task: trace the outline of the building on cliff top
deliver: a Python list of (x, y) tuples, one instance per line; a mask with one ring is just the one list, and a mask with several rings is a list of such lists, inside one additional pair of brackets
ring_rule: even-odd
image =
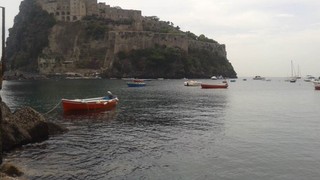
[(55, 20), (61, 21), (72, 22), (80, 20), (84, 17), (94, 15), (107, 19), (116, 20), (114, 21), (123, 20), (133, 20), (136, 22), (141, 22), (142, 18), (141, 11), (135, 10), (125, 10), (120, 8), (114, 7), (109, 7), (111, 6), (104, 3), (98, 3), (97, 0), (36, 0), (41, 5), (42, 9), (53, 15), (57, 19)]

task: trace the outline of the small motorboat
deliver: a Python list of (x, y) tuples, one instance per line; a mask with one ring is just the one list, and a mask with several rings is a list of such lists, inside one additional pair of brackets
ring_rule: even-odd
[(116, 97), (111, 98), (107, 96), (103, 97), (100, 97), (84, 99), (62, 99), (62, 104), (64, 112), (77, 111), (82, 111), (101, 110), (111, 110), (115, 108), (118, 103), (119, 99)]
[(221, 84), (207, 84), (201, 83), (201, 88), (204, 89), (224, 89), (228, 87), (228, 83), (225, 81)]
[(202, 83), (197, 81), (191, 80), (187, 81), (185, 81), (184, 84), (184, 86), (200, 86), (201, 84)]
[(265, 77), (260, 76), (256, 76), (252, 79), (255, 80), (265, 80)]
[(219, 79), (215, 76), (213, 76), (209, 79), (214, 80), (216, 80)]
[(145, 84), (144, 80), (132, 80), (134, 81), (127, 82), (128, 87), (142, 87), (146, 86), (146, 82)]

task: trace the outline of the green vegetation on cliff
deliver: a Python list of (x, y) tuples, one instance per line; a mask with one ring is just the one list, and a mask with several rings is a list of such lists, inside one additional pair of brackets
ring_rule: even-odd
[(49, 32), (50, 28), (54, 26), (56, 20), (46, 12), (39, 7), (34, 0), (23, 0), (20, 6), (20, 13), (15, 17), (14, 24), (13, 28), (9, 29), (9, 33), (10, 35), (7, 41), (7, 57), (9, 66), (9, 69), (19, 69), (27, 71), (37, 71), (37, 61), (38, 57), (41, 53), (42, 49), (48, 45), (48, 40)]
[(220, 57), (216, 55), (211, 52), (204, 50), (191, 50), (188, 54), (179, 48), (175, 48), (163, 46), (156, 46), (155, 48), (151, 48), (139, 50), (133, 50), (129, 53), (122, 52), (118, 53), (118, 59), (114, 63), (113, 70), (111, 74), (118, 77), (122, 77), (124, 75), (128, 77), (133, 77), (156, 78), (160, 77), (169, 78), (181, 78), (186, 77), (201, 78), (205, 77), (209, 78), (213, 75), (221, 75), (225, 77), (236, 77), (236, 74), (232, 66), (229, 62), (225, 57)]

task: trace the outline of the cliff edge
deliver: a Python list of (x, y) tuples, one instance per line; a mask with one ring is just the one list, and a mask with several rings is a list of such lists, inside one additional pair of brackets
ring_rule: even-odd
[(79, 0), (72, 4), (70, 0), (63, 1), (25, 0), (20, 4), (20, 13), (16, 16), (14, 26), (10, 29), (7, 44), (7, 57), (10, 70), (19, 70), (47, 75), (64, 74), (72, 72), (84, 75), (90, 75), (99, 74), (106, 77), (129, 77), (152, 78), (162, 77), (167, 78), (207, 78), (213, 75), (235, 78), (236, 73), (228, 59), (225, 45), (219, 43), (202, 35), (198, 36), (188, 31), (184, 32), (170, 22), (162, 21), (155, 16), (147, 17), (141, 15), (141, 11), (133, 10), (125, 10), (118, 7), (111, 7), (103, 3), (98, 3), (94, 0)]

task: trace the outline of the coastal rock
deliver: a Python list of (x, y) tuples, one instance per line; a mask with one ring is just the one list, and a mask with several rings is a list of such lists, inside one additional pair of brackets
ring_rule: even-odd
[[(11, 177), (1, 172), (0, 172), (0, 178), (1, 180), (18, 180), (18, 178), (15, 177)], [(20, 179), (20, 178), (19, 179)]]
[(3, 151), (9, 151), (14, 148), (30, 143), (38, 142), (43, 141), (48, 139), (49, 135), (58, 134), (62, 133), (67, 131), (67, 129), (62, 127), (59, 125), (49, 122), (47, 122), (44, 116), (33, 109), (29, 107), (25, 107), (16, 111), (12, 114), (6, 104), (2, 102), (1, 107), (3, 114), (3, 118), (1, 126), (2, 130), (2, 145)]
[(61, 125), (55, 123), (49, 122), (47, 122), (48, 127), (48, 131), (49, 135), (53, 135), (62, 134), (69, 131), (68, 130), (66, 127), (65, 127)]
[[(4, 163), (0, 168), (0, 173), (4, 173), (2, 174), (3, 178), (7, 176), (8, 179), (16, 177), (19, 177), (23, 175), (24, 174), (19, 168), (14, 165), (10, 163)], [(1, 178), (1, 174), (0, 176)]]

